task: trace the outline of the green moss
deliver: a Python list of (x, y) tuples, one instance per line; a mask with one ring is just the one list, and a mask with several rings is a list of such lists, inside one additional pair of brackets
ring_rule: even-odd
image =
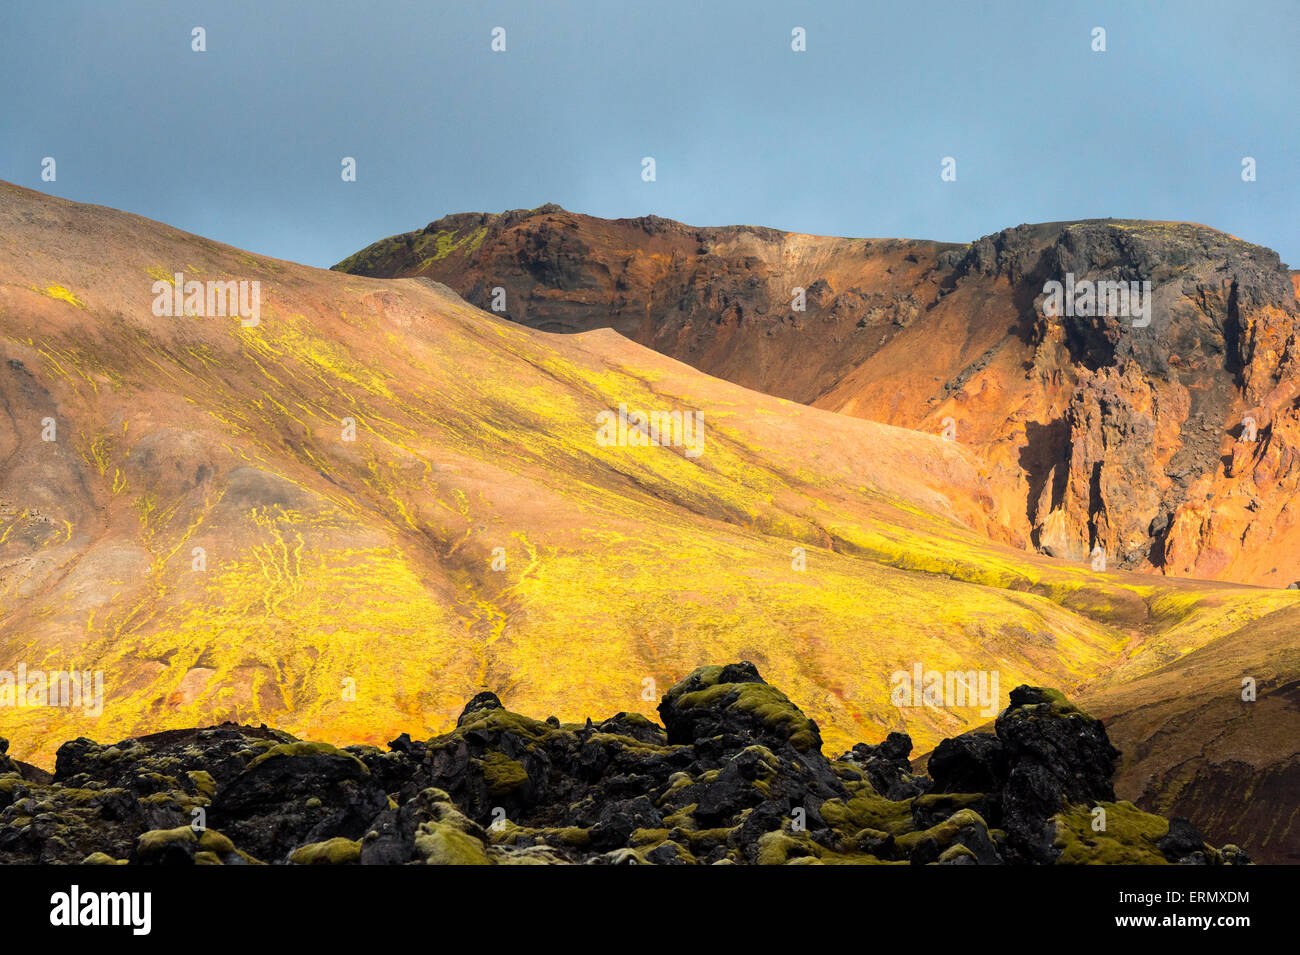
[(548, 844), (574, 848), (584, 848), (590, 843), (590, 831), (584, 828), (576, 827), (561, 827), (550, 829), (536, 830)]
[(199, 837), (198, 843), (200, 850), (226, 854), (236, 851), (231, 839), (216, 830), (208, 829), (203, 831)]
[(648, 845), (641, 849), (642, 854), (649, 861), (648, 857), (650, 853), (667, 846), (679, 863), (694, 865), (697, 860), (693, 854), (674, 840), (664, 839), (652, 845)]
[(489, 734), (511, 733), (528, 743), (536, 743), (547, 738), (552, 734), (564, 734), (564, 730), (555, 728), (544, 722), (503, 709), (494, 708), (477, 711), (465, 724), (458, 727), (450, 736), (454, 739), (460, 738), (472, 730)]
[(81, 864), (88, 865), (128, 865), (127, 860), (119, 860), (115, 859), (103, 852), (94, 852), (86, 857)]
[(513, 846), (523, 843), (527, 845), (529, 841), (538, 840), (550, 847), (577, 849), (586, 847), (590, 840), (589, 830), (578, 827), (533, 828), (520, 826), (507, 819), (501, 824), (487, 827), (488, 840), (494, 845)]
[(679, 828), (689, 830), (698, 830), (698, 824), (693, 815), (698, 803), (690, 803), (671, 815), (664, 817), (665, 824), (674, 829)]
[(615, 746), (620, 750), (639, 755), (654, 756), (664, 755), (674, 751), (676, 747), (668, 745), (644, 742), (635, 738), (608, 733), (598, 733), (591, 734), (588, 738), (588, 742), (600, 745)]
[(951, 864), (961, 858), (968, 858), (976, 862), (978, 861), (974, 852), (964, 845), (958, 844), (953, 844), (943, 851), (938, 858), (938, 862), (942, 864)]
[(1071, 805), (1050, 820), (1056, 825), (1055, 846), (1061, 850), (1057, 865), (1093, 865), (1116, 864), (1165, 865), (1169, 863), (1156, 847), (1156, 842), (1168, 833), (1168, 820), (1145, 812), (1129, 802), (1121, 801), (1114, 803), (1098, 803), (1106, 811), (1106, 829), (1102, 832), (1093, 831), (1093, 806)]
[(210, 800), (214, 796), (216, 789), (216, 784), (214, 779), (207, 771), (201, 770), (189, 771), (187, 775), (199, 793)]
[(925, 793), (914, 798), (914, 805), (916, 809), (932, 813), (939, 811), (955, 812), (960, 809), (973, 809), (986, 798), (982, 793)]
[(528, 783), (529, 779), (526, 769), (521, 763), (508, 757), (501, 753), (494, 751), (489, 753), (479, 761), (490, 796), (495, 799), (508, 796)]
[(765, 683), (715, 683), (702, 689), (681, 695), (676, 701), (679, 708), (691, 708), (703, 706), (715, 706), (721, 703), (758, 717), (763, 725), (779, 734), (801, 753), (820, 748), (820, 741), (813, 723), (777, 688)]
[(160, 792), (139, 798), (141, 803), (152, 806), (163, 806), (179, 808), (180, 804), (174, 792)]
[(340, 837), (336, 837), (324, 841), (305, 845), (298, 848), (290, 855), (290, 863), (298, 865), (338, 865), (359, 864), (361, 853), (361, 842)]
[(794, 835), (781, 831), (764, 833), (758, 840), (758, 865), (782, 865), (794, 863), (801, 859), (812, 857), (815, 863), (825, 850), (805, 833)]
[(717, 847), (729, 845), (732, 838), (737, 832), (737, 827), (689, 831), (678, 829), (672, 830), (672, 835), (675, 841), (686, 841), (693, 853), (697, 855), (705, 855)]
[(416, 851), (428, 865), (484, 865), (491, 864), (482, 842), (450, 824), (429, 822), (420, 826), (415, 838)]
[(1060, 691), (1053, 688), (1042, 688), (1044, 693), (1048, 698), (1047, 704), (1054, 715), (1062, 716), (1077, 715), (1088, 717), (1089, 715), (1079, 707), (1073, 703)]
[(658, 845), (668, 839), (670, 834), (670, 829), (636, 829), (630, 835), (628, 844), (634, 847)]
[(825, 865), (909, 865), (908, 860), (892, 860), (882, 859), (867, 853), (843, 853), (825, 852), (820, 858), (821, 863)]
[(129, 791), (119, 788), (100, 790), (84, 788), (61, 788), (56, 791), (60, 805), (76, 807), (85, 806), (93, 801), (102, 799), (110, 795), (121, 795), (130, 796)]
[(913, 800), (891, 801), (867, 789), (858, 793), (847, 800), (837, 799), (827, 800), (820, 809), (821, 816), (830, 826), (842, 835), (849, 835), (864, 829), (874, 829), (897, 837), (913, 828)]
[(944, 850), (952, 844), (964, 830), (976, 827), (987, 830), (985, 820), (977, 813), (970, 809), (960, 809), (945, 820), (926, 830), (907, 832), (896, 837), (896, 844), (901, 854), (908, 855), (915, 849), (918, 844), (927, 839), (933, 839), (940, 849)]
[(277, 757), (326, 756), (335, 756), (354, 761), (366, 776), (370, 772), (363, 762), (354, 755), (327, 743), (303, 741), (296, 741), (291, 743), (283, 743), (272, 746), (251, 761), (247, 768), (251, 769), (268, 760)]
[(137, 840), (137, 852), (141, 855), (153, 855), (159, 853), (169, 846), (174, 845), (197, 844), (199, 840), (193, 829), (189, 826), (182, 826), (173, 829), (165, 830), (151, 830), (141, 834)]

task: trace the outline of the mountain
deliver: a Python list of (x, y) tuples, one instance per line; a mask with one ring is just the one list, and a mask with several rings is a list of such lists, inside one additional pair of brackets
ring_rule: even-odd
[[(823, 752), (817, 725), (749, 663), (702, 667), (668, 690), (658, 708), (664, 726), (628, 712), (585, 724), (535, 719), (507, 710), (491, 692), (474, 696), (449, 732), (423, 742), (400, 736), (385, 750), (368, 745), (339, 748), (272, 730), (234, 725), (160, 733), (106, 747), (81, 738), (62, 745), (52, 776), (10, 761), (0, 739), (0, 863), (191, 865), (296, 864), (909, 864), (1249, 864), (1250, 857), (1237, 846), (1211, 847), (1186, 820), (1168, 820), (1116, 799), (1110, 778), (1116, 754), (1101, 724), (1053, 690), (1023, 686), (1014, 689), (993, 734), (968, 734), (943, 742), (931, 762), (931, 775), (913, 773), (907, 761), (912, 742), (901, 733), (830, 760)], [(197, 810), (204, 814), (201, 832), (191, 826)], [(55, 824), (34, 825), (35, 811)]]
[[(234, 721), (339, 745), (436, 736), (455, 726), (465, 700), (492, 691), (512, 709), (580, 723), (590, 714), (630, 712), (652, 717), (663, 690), (710, 660), (747, 660), (804, 707), (831, 752), (907, 732), (921, 753), (992, 718), (1015, 685), (1057, 686), (1105, 720), (1120, 750), (1117, 796), (1191, 818), (1215, 845), (1235, 841), (1260, 860), (1294, 858), (1299, 840), (1287, 783), (1295, 769), (1298, 592), (1090, 567), (1018, 547), (1008, 531), (1006, 490), (985, 446), (790, 401), (719, 379), (604, 328), (570, 335), (541, 331), (478, 309), (429, 278), (377, 279), (320, 270), (251, 254), (138, 217), (0, 184), (0, 716), (13, 759), (49, 766), (60, 739), (119, 740)], [(17, 677), (74, 670), (102, 675), (103, 707), (18, 705)], [(912, 698), (897, 706), (897, 675), (923, 671), (997, 677), (991, 706)], [(1245, 812), (1212, 803), (1210, 793), (1267, 779)], [(649, 444), (639, 413), (654, 414), (664, 442)], [(1258, 701), (1240, 703), (1244, 676), (1256, 680)], [(1226, 728), (1254, 743), (1239, 750)]]
[[(654, 217), (606, 221), (548, 206), (535, 210), (447, 216), (421, 230), (376, 242), (334, 268), (372, 276), (426, 276), (445, 282), (475, 304), (534, 328), (571, 332), (606, 327), (701, 370), (771, 395), (911, 429), (940, 434), (950, 419), (958, 441), (975, 450), (996, 505), (994, 520), (1002, 540), (1076, 561), (1100, 548), (1118, 568), (1283, 587), (1300, 579), (1300, 401), (1295, 278), (1271, 251), (1197, 224), (1106, 219), (1018, 226), (963, 246), (920, 241), (825, 238), (751, 227), (697, 228)], [(1046, 283), (1150, 282), (1147, 317), (1095, 316), (1046, 309)]]

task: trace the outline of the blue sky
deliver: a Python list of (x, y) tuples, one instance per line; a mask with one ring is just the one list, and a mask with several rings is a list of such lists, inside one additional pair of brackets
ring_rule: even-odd
[[(0, 17), (0, 178), (73, 199), (121, 208), (264, 254), (326, 267), (379, 237), (413, 229), (450, 212), (532, 207), (548, 202), (604, 217), (656, 214), (698, 225), (748, 223), (811, 233), (965, 241), (1018, 223), (1106, 216), (1199, 221), (1274, 249), (1300, 269), (1300, 4), (1279, 2), (963, 2), (569, 2), (559, 0), (275, 3), (266, 0), (83, 2), (6, 3)], [(57, 182), (41, 182), (41, 159), (56, 157)], [(357, 158), (357, 182), (341, 181), (342, 157)], [(207, 53), (191, 51), (192, 27), (207, 30)], [(939, 179), (944, 156), (957, 160), (957, 182)], [(807, 31), (807, 52), (791, 51), (791, 28)], [(1107, 52), (1091, 51), (1091, 30), (1106, 28)], [(491, 52), (491, 30), (506, 28), (506, 52)], [(1257, 160), (1257, 182), (1240, 179), (1245, 155)], [(644, 156), (656, 159), (657, 181), (641, 181)]]

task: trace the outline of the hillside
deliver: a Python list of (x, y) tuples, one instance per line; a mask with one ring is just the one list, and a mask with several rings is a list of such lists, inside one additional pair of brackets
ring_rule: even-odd
[[(804, 707), (832, 751), (906, 730), (922, 751), (989, 718), (979, 707), (893, 706), (890, 674), (912, 669), (997, 672), (1001, 697), (1019, 683), (1111, 696), (1116, 745), (1128, 752), (1152, 699), (1124, 693), (1145, 678), (1175, 715), (1239, 693), (1241, 669), (1221, 648), (1242, 647), (1247, 662), (1276, 659), (1258, 679), (1271, 716), (1249, 724), (1266, 741), (1257, 771), (1285, 774), (1295, 760), (1283, 741), (1300, 738), (1286, 688), (1296, 680), (1290, 630), (1271, 624), (1297, 610), (1297, 592), (1091, 569), (1005, 544), (1000, 499), (980, 446), (791, 402), (717, 379), (607, 330), (554, 335), (483, 312), (429, 279), (369, 279), (263, 258), (121, 212), (67, 202), (3, 184), (0, 200), (0, 670), (100, 670), (104, 681), (103, 711), (16, 705), (0, 714), (12, 757), (49, 766), (58, 742), (80, 736), (106, 741), (232, 720), (339, 744), (446, 733), (473, 695), (493, 691), (514, 711), (555, 715), (565, 721), (623, 711), (653, 715), (662, 690), (711, 659), (748, 660)], [(601, 444), (597, 416), (619, 409), (701, 413), (703, 443), (695, 448)], [(179, 272), (183, 281), (259, 281), (260, 318), (155, 314)], [(1201, 698), (1161, 675), (1209, 647)], [(1254, 810), (1271, 820), (1288, 818), (1286, 793), (1271, 791)], [(1146, 798), (1164, 799), (1178, 780), (1157, 773)], [(1135, 785), (1172, 750), (1168, 746), (1131, 770)], [(1295, 846), (1292, 830), (1271, 824), (1283, 846)], [(1195, 720), (1176, 730), (1197, 746)], [(1179, 781), (1201, 765), (1193, 753)]]
[[(1017, 226), (963, 246), (911, 240), (825, 238), (751, 227), (697, 228), (654, 217), (608, 221), (547, 207), (498, 215), (456, 214), (369, 246), (334, 268), (374, 276), (428, 276), (447, 283), (479, 307), (491, 308), (494, 288), (505, 289), (504, 315), (534, 328), (573, 332), (605, 327), (714, 375), (776, 396), (937, 435), (950, 419), (958, 441), (975, 449), (996, 505), (994, 521), (1003, 540), (1075, 561), (1101, 547), (1114, 567), (1284, 587), (1300, 578), (1300, 483), (1296, 361), (1300, 318), (1292, 278), (1274, 252), (1200, 225), (1113, 219)], [(1045, 284), (1068, 276), (1081, 282), (1150, 281), (1148, 319), (1045, 313)], [(1254, 421), (1258, 440), (1243, 440), (1247, 416)]]

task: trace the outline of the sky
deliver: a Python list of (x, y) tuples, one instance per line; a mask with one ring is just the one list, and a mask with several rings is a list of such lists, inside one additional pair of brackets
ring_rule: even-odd
[[(860, 0), (780, 3), (763, 0), (600, 0), (289, 2), (258, 0), (5, 1), (0, 10), (0, 178), (56, 195), (123, 209), (262, 254), (328, 267), (379, 238), (421, 227), (447, 213), (535, 207), (548, 202), (604, 218), (657, 214), (696, 225), (752, 224), (816, 234), (968, 241), (1020, 223), (1112, 216), (1197, 221), (1271, 248), (1300, 269), (1300, 3), (1134, 2)], [(356, 182), (341, 177), (343, 157), (356, 159)], [(944, 157), (955, 159), (955, 182), (940, 178)], [(55, 158), (55, 182), (41, 180), (44, 158)], [(1244, 157), (1255, 159), (1255, 182), (1241, 179)], [(205, 30), (206, 51), (192, 50), (193, 28)], [(655, 158), (655, 181), (643, 180), (643, 158)], [(805, 30), (806, 51), (792, 50), (794, 28)], [(495, 27), (505, 29), (505, 51), (491, 49)], [(1105, 29), (1105, 52), (1093, 51), (1096, 27)]]

